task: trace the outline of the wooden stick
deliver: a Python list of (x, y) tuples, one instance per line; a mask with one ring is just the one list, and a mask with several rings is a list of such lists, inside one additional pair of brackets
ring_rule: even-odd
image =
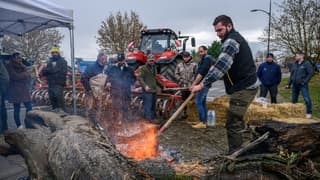
[(225, 157), (228, 159), (234, 160), (235, 159), (242, 154), (247, 151), (251, 149), (262, 142), (268, 138), (270, 133), (268, 132), (270, 131), (267, 132), (257, 139), (252, 142), (249, 143), (249, 144), (242, 148), (236, 151), (231, 155)]
[(172, 122), (181, 112), (187, 104), (193, 97), (196, 94), (192, 93), (191, 93), (187, 99), (183, 102), (177, 110), (169, 119), (160, 129), (158, 133), (159, 136)]
[(184, 91), (189, 90), (189, 87), (179, 87), (177, 88), (165, 88), (164, 91), (171, 91), (169, 90), (176, 91), (180, 91), (178, 90)]

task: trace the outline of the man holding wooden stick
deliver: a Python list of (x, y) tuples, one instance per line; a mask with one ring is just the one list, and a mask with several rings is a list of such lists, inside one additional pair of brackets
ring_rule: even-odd
[(203, 88), (216, 81), (223, 78), (227, 94), (230, 94), (229, 107), (227, 118), (226, 125), (229, 148), (229, 153), (233, 152), (242, 146), (242, 131), (245, 127), (243, 117), (248, 107), (256, 95), (259, 84), (257, 82), (256, 68), (250, 48), (247, 42), (234, 28), (231, 18), (225, 15), (221, 15), (216, 17), (213, 23), (217, 36), (221, 39), (223, 44), (218, 58), (214, 66), (212, 66), (202, 82), (190, 88), (193, 93), (203, 90)]

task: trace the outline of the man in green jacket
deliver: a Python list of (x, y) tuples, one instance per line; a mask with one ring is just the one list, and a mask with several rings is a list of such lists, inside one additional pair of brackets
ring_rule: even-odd
[(138, 78), (137, 78), (141, 85), (143, 90), (143, 101), (144, 117), (150, 121), (152, 122), (156, 122), (155, 118), (156, 110), (156, 99), (157, 85), (163, 88), (163, 86), (160, 82), (156, 77), (157, 73), (156, 67), (153, 58), (150, 58), (145, 65), (141, 66), (138, 71)]

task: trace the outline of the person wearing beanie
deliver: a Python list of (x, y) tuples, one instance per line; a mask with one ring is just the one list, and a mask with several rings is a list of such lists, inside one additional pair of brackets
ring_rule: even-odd
[[(182, 99), (184, 101), (187, 99), (191, 92), (190, 91), (188, 87), (191, 87), (197, 68), (197, 63), (194, 62), (189, 52), (185, 51), (182, 54), (183, 61), (178, 64), (175, 71), (175, 78), (177, 79), (177, 83), (178, 83), (180, 87), (185, 87), (188, 89), (181, 91)], [(187, 117), (187, 107), (185, 107), (183, 113), (183, 117), (181, 118), (186, 119)]]
[(268, 92), (270, 93), (271, 103), (277, 103), (278, 84), (279, 85), (280, 84), (282, 76), (280, 65), (274, 62), (274, 56), (272, 53), (268, 53), (266, 57), (266, 61), (259, 66), (257, 73), (257, 75), (261, 83), (260, 88), (260, 97), (266, 97)]
[(48, 91), (50, 102), (53, 110), (54, 109), (59, 109), (65, 111), (64, 96), (63, 91), (64, 93), (64, 88), (66, 84), (67, 68), (67, 62), (64, 58), (60, 56), (60, 49), (57, 47), (53, 47), (50, 52), (51, 52), (51, 57), (48, 62), (46, 67), (44, 68), (42, 72), (42, 76), (46, 77), (48, 84)]
[(128, 120), (130, 119), (129, 106), (131, 102), (131, 88), (135, 82), (136, 78), (133, 69), (126, 64), (125, 54), (118, 54), (117, 57), (117, 63), (109, 69), (107, 73), (108, 77), (108, 81), (111, 85), (110, 89), (111, 91), (112, 106), (113, 120), (115, 120), (119, 123), (121, 123), (123, 119), (124, 120)]

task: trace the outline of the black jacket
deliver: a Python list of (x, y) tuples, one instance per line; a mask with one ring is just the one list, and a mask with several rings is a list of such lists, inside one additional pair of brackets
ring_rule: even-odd
[(226, 88), (227, 94), (231, 94), (237, 91), (243, 90), (252, 85), (257, 81), (256, 68), (251, 51), (251, 50), (247, 42), (238, 32), (233, 29), (232, 29), (227, 36), (222, 42), (223, 42), (227, 39), (232, 39), (236, 41), (240, 44), (239, 51), (235, 56), (233, 60), (233, 63), (228, 71), (228, 73), (223, 77)]
[(91, 78), (101, 73), (104, 73), (104, 66), (98, 63), (98, 59), (96, 62), (96, 63), (89, 66), (87, 68), (83, 74), (81, 76), (81, 82), (83, 85), (86, 91), (90, 91), (91, 89), (89, 82), (90, 78)]
[(64, 58), (60, 57), (57, 59), (50, 58), (46, 68), (43, 71), (42, 75), (45, 76), (48, 82), (49, 88), (51, 87), (49, 86), (56, 86), (54, 85), (65, 86), (66, 84), (67, 66), (67, 62)]
[[(195, 75), (195, 79), (199, 73), (203, 78), (204, 78), (207, 74), (211, 66), (213, 65), (214, 61), (212, 57), (213, 56), (206, 54), (208, 55), (203, 56), (198, 64), (198, 65)], [(208, 88), (212, 87), (211, 86), (211, 84), (207, 85)]]
[(304, 85), (308, 83), (312, 77), (313, 71), (313, 69), (311, 63), (308, 61), (303, 60), (301, 64), (298, 64), (298, 62), (295, 62), (292, 67), (289, 81), (289, 85), (293, 84), (294, 85)]
[(107, 73), (108, 77), (108, 80), (111, 84), (111, 89), (115, 89), (121, 91), (130, 91), (130, 86), (133, 85), (136, 80), (133, 69), (127, 66), (123, 66), (123, 69), (122, 69), (117, 65), (110, 67), (110, 70), (109, 68)]
[(1, 94), (5, 93), (8, 87), (9, 83), (9, 75), (6, 68), (3, 63), (1, 59), (0, 62), (0, 97), (1, 95)]

